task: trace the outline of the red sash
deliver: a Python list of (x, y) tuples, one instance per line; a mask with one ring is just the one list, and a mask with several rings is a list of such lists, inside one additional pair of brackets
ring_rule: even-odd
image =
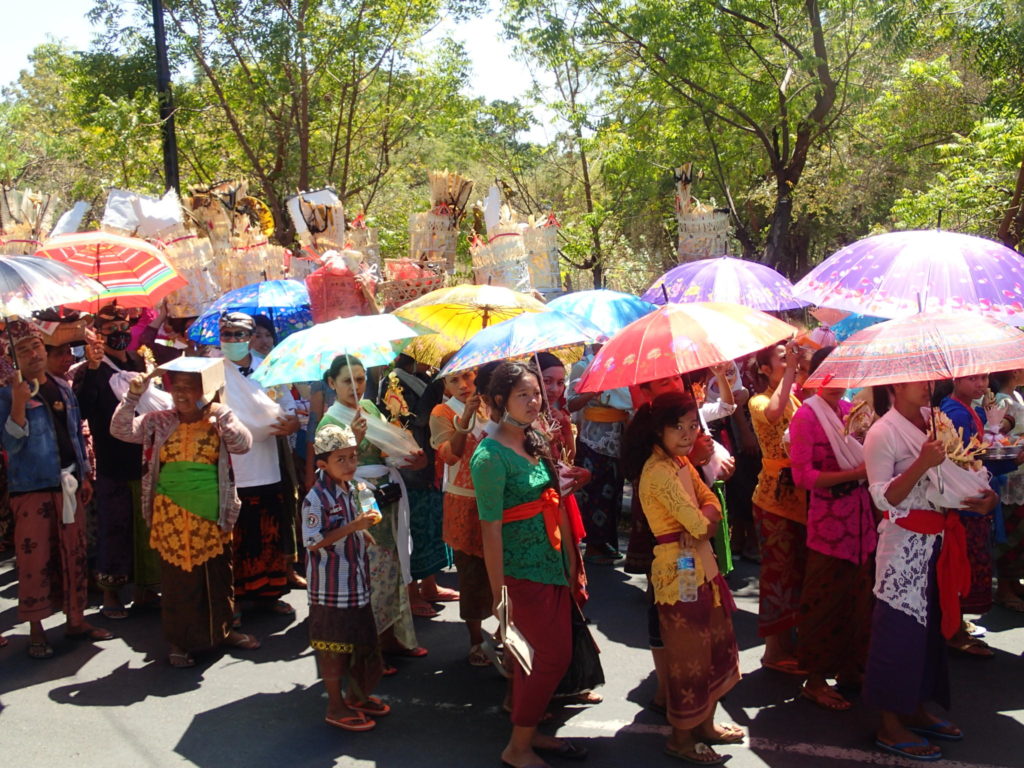
[(967, 552), (966, 535), (958, 514), (954, 511), (946, 514), (926, 509), (913, 509), (907, 516), (894, 521), (900, 527), (912, 532), (933, 535), (941, 533), (943, 537), (937, 564), (937, 580), (941, 613), (941, 628), (943, 637), (950, 638), (961, 628), (961, 614), (959, 596), (968, 594), (971, 584), (971, 573)]
[(504, 510), (502, 520), (503, 524), (532, 518), (539, 514), (543, 515), (545, 529), (551, 546), (556, 550), (561, 551), (561, 532), (559, 526), (560, 498), (558, 492), (551, 488), (547, 488), (538, 499)]

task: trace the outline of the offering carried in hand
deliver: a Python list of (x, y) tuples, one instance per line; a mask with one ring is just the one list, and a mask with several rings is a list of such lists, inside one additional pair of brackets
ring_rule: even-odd
[(933, 408), (933, 416), (936, 429), (936, 439), (943, 444), (947, 457), (957, 465), (969, 470), (977, 471), (983, 469), (981, 459), (989, 457), (984, 455), (987, 446), (976, 436), (972, 436), (965, 446), (963, 436), (963, 429), (955, 427), (947, 415), (938, 408)]

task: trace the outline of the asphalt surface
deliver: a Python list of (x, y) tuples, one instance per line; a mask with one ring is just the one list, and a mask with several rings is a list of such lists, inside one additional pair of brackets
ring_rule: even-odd
[[(416, 620), (420, 643), (431, 651), (424, 659), (398, 659), (399, 675), (383, 680), (377, 692), (394, 708), (370, 733), (344, 733), (323, 724), (325, 701), (305, 631), (306, 593), (294, 592), (286, 599), (298, 609), (295, 617), (247, 616), (244, 628), (264, 640), (260, 651), (210, 654), (189, 670), (170, 669), (156, 611), (141, 611), (122, 621), (107, 621), (91, 610), (88, 619), (117, 633), (116, 640), (94, 644), (64, 640), (60, 617), (46, 622), (57, 655), (46, 662), (27, 658), (27, 624), (16, 624), (14, 558), (0, 561), (0, 624), (11, 643), (0, 651), (0, 752), (5, 766), (77, 765), (110, 768), (150, 766), (251, 767), (414, 766), (426, 768), (495, 767), (510, 726), (499, 708), (505, 684), (494, 670), (470, 667), (466, 662), (467, 639), (454, 604), (444, 604), (439, 618)], [(759, 667), (761, 648), (756, 636), (756, 566), (743, 562), (731, 578), (739, 609), (734, 616), (744, 678), (723, 703), (719, 718), (740, 724), (750, 732), (746, 746), (721, 748), (732, 767), (775, 766), (782, 768), (844, 768), (860, 765), (910, 766), (913, 762), (873, 750), (874, 713), (859, 705), (845, 713), (829, 713), (798, 697), (800, 681)], [(667, 727), (660, 716), (644, 708), (655, 687), (646, 637), (644, 579), (609, 567), (590, 567), (593, 600), (587, 608), (609, 683), (599, 690), (606, 699), (600, 706), (559, 708), (549, 730), (576, 739), (590, 750), (589, 768), (681, 765), (661, 752)], [(1021, 768), (1024, 756), (1024, 617), (997, 608), (983, 619), (997, 657), (987, 662), (957, 657), (952, 662), (954, 707), (950, 715), (966, 732), (965, 741), (945, 746), (946, 767)], [(445, 573), (439, 581), (453, 587), (455, 575)]]

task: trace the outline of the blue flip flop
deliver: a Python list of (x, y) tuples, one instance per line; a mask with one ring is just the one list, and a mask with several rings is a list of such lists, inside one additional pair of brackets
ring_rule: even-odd
[(921, 755), (912, 753), (907, 751), (908, 749), (933, 746), (926, 738), (918, 742), (905, 742), (894, 744), (886, 744), (880, 740), (876, 739), (875, 743), (878, 748), (896, 755), (913, 760), (931, 762), (940, 760), (943, 758), (941, 751), (934, 753)]
[(908, 730), (923, 736), (941, 740), (954, 742), (963, 740), (963, 733), (952, 734), (939, 730), (943, 728), (956, 728), (950, 721), (942, 720), (932, 724), (927, 727), (908, 727)]

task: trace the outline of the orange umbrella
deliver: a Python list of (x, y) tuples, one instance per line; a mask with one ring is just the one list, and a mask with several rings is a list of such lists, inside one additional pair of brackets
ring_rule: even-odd
[(139, 307), (154, 306), (171, 293), (188, 284), (165, 259), (160, 249), (144, 240), (97, 231), (60, 235), (48, 240), (35, 255), (64, 263), (103, 284), (107, 290), (94, 301), (65, 305), (73, 308), (87, 310), (111, 301), (126, 307)]
[(764, 312), (737, 304), (707, 302), (688, 304), (668, 304), (626, 326), (599, 350), (579, 381), (578, 391), (600, 391), (644, 383), (697, 370), (730, 361), (777, 343), (794, 335), (796, 329)]

